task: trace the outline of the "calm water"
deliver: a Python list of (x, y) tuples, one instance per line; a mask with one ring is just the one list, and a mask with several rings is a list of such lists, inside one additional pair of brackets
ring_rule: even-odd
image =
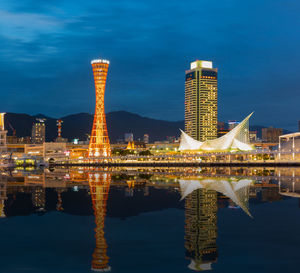
[(0, 272), (92, 272), (92, 270), (117, 272), (188, 272), (205, 270), (215, 272), (299, 272), (300, 262), (300, 202), (300, 169), (285, 168), (271, 169), (210, 168), (198, 169), (133, 169), (98, 169), (16, 170), (8, 172), (2, 171), (0, 182), (0, 214)]

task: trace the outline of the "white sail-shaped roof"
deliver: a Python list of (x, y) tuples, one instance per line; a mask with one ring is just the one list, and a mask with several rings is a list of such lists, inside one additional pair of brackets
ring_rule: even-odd
[(231, 199), (234, 203), (240, 207), (250, 216), (251, 216), (248, 208), (249, 190), (250, 185), (253, 183), (253, 180), (247, 179), (243, 179), (236, 181), (230, 181), (223, 178), (204, 178), (202, 179), (181, 179), (179, 180), (181, 192), (182, 200), (184, 198), (195, 190), (200, 189), (214, 190), (221, 193)]
[(253, 113), (249, 114), (244, 120), (229, 132), (223, 136), (219, 138), (212, 140), (208, 140), (204, 142), (201, 142), (194, 139), (181, 130), (181, 139), (179, 149), (180, 151), (189, 150), (204, 150), (208, 151), (215, 150), (220, 150), (237, 149), (245, 151), (251, 150), (253, 149), (249, 142), (249, 119)]
[(200, 148), (203, 143), (203, 142), (198, 141), (194, 139), (188, 135), (183, 131), (180, 128), (181, 134), (181, 139), (180, 143), (179, 150), (187, 150), (200, 149)]

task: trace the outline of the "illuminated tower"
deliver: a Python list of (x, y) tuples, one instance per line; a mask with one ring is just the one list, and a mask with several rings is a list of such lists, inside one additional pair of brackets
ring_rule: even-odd
[(217, 138), (217, 88), (217, 82), (218, 70), (213, 68), (212, 67), (212, 61), (199, 61), (191, 62), (190, 69), (186, 71), (185, 86), (185, 132), (194, 139), (201, 141), (211, 140)]
[(58, 120), (57, 121), (58, 135), (57, 137), (60, 138), (63, 136), (61, 134), (62, 130), (62, 125), (63, 121), (60, 119)]
[(108, 197), (111, 179), (111, 175), (107, 173), (89, 173), (89, 182), (90, 190), (93, 206), (95, 217), (96, 228), (95, 229), (96, 246), (92, 257), (93, 257), (91, 269), (94, 271), (99, 271), (106, 272), (111, 270), (110, 266), (108, 265), (109, 259), (107, 255), (107, 246), (106, 241), (104, 235), (104, 229), (106, 210), (106, 204)]
[(6, 152), (7, 148), (6, 143), (7, 131), (5, 130), (4, 121), (4, 117), (5, 113), (0, 113), (0, 155), (2, 152)]
[(186, 257), (191, 260), (191, 262), (188, 267), (193, 270), (198, 271), (207, 270), (211, 270), (211, 264), (217, 260), (217, 246), (216, 242), (217, 236), (217, 192), (213, 190), (197, 189), (187, 196), (185, 200), (185, 239)]
[(93, 60), (91, 63), (92, 65), (94, 77), (96, 97), (96, 102), (94, 118), (92, 131), (90, 140), (89, 149), (89, 157), (97, 157), (110, 156), (111, 154), (110, 145), (108, 135), (105, 115), (104, 104), (105, 87), (108, 69), (109, 65), (109, 61), (105, 60)]

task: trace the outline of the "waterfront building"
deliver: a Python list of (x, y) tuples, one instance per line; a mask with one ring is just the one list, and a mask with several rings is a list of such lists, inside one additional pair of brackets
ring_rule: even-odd
[(134, 140), (133, 133), (125, 133), (124, 136), (124, 141), (127, 142), (132, 142)]
[(211, 140), (207, 140), (203, 142), (197, 140), (193, 138), (185, 132), (181, 131), (181, 137), (179, 149), (181, 151), (192, 151), (192, 150), (196, 151), (200, 150), (213, 152), (213, 151), (236, 150), (242, 150), (244, 151), (253, 150), (253, 148), (250, 144), (249, 137), (249, 120), (253, 112), (249, 115), (233, 129), (224, 135), (218, 138)]
[(143, 140), (145, 144), (149, 144), (149, 134), (144, 134), (143, 139)]
[(47, 162), (50, 161), (55, 162), (53, 161), (58, 161), (65, 160), (67, 157), (67, 147), (66, 143), (58, 142), (45, 142), (42, 144), (25, 144), (24, 147), (24, 151), (26, 155), (31, 156), (38, 158), (43, 158), (43, 160)]
[(270, 127), (268, 128), (262, 128), (262, 140), (265, 142), (278, 143), (279, 141), (279, 136), (283, 134), (283, 129), (279, 128), (276, 128)]
[(221, 131), (221, 130), (225, 130), (225, 122), (219, 121), (217, 123), (217, 129)]
[(234, 120), (229, 120), (228, 123), (228, 129), (231, 130), (236, 127), (236, 126), (240, 123)]
[(279, 136), (278, 152), (278, 159), (287, 161), (292, 160), (300, 160), (300, 132), (294, 132), (296, 133), (287, 134)]
[(214, 69), (211, 61), (202, 61), (198, 60), (191, 63), (190, 70), (186, 70), (185, 81), (185, 132), (194, 139), (199, 141), (203, 141), (215, 139), (217, 136), (217, 119), (218, 109), (217, 105), (218, 77), (218, 71), (215, 67)]
[(38, 122), (34, 123), (32, 127), (32, 133), (31, 140), (33, 144), (41, 144), (45, 142), (45, 120), (43, 119), (38, 119)]
[(4, 117), (5, 113), (0, 113), (0, 154), (6, 152), (7, 150), (7, 139), (6, 141), (7, 135), (7, 131), (5, 129), (4, 121)]
[(128, 144), (126, 148), (128, 150), (142, 150), (146, 149), (146, 144), (144, 142), (138, 141), (132, 141), (128, 142)]
[(227, 129), (218, 129), (217, 134), (218, 139), (220, 137), (221, 137), (229, 132), (229, 130)]
[(257, 140), (257, 131), (249, 131), (249, 137), (250, 143), (255, 143)]
[(105, 114), (104, 103), (105, 88), (109, 63), (109, 61), (105, 60), (98, 59), (91, 62), (93, 71), (95, 85), (96, 101), (95, 111), (93, 125), (90, 139), (89, 148), (89, 157), (98, 157), (109, 156), (111, 155), (111, 151), (106, 122), (106, 118)]

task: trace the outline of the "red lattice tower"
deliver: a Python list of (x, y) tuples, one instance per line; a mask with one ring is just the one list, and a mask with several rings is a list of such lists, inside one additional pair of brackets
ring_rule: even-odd
[(109, 261), (109, 257), (107, 255), (107, 243), (106, 243), (104, 230), (106, 211), (106, 205), (108, 197), (111, 179), (111, 173), (89, 173), (89, 182), (91, 198), (92, 200), (96, 226), (95, 230), (95, 234), (96, 244), (92, 257), (93, 256), (91, 270), (96, 271), (104, 272), (110, 271)]
[(91, 63), (92, 65), (94, 77), (96, 97), (96, 102), (94, 118), (93, 126), (90, 140), (89, 149), (89, 157), (105, 157), (111, 155), (111, 151), (110, 146), (107, 129), (105, 113), (104, 107), (104, 103), (105, 87), (108, 69), (109, 65), (109, 61), (105, 60), (93, 60)]

